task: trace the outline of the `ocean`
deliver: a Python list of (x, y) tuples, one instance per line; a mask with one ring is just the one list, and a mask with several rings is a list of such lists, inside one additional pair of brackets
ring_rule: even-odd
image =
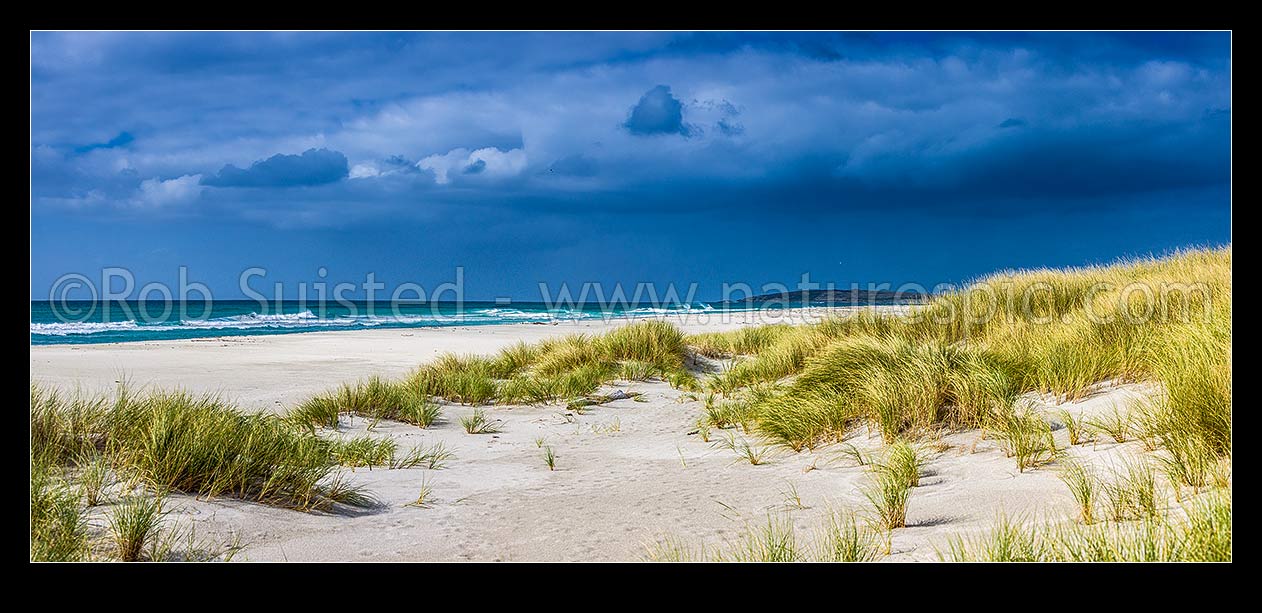
[(69, 302), (31, 301), (31, 345), (107, 343), (214, 337), (282, 334), (313, 331), (484, 325), (530, 322), (550, 323), (556, 321), (698, 313), (716, 310), (708, 303), (679, 304), (664, 308), (634, 306), (550, 308), (544, 303), (518, 302), (506, 304), (492, 302), (384, 303), (352, 302), (348, 304), (291, 301), (263, 304), (253, 300), (225, 300), (212, 302), (166, 303), (115, 302), (109, 305), (101, 302)]
[(544, 323), (607, 318), (642, 317), (662, 315), (719, 315), (726, 312), (818, 306), (835, 306), (908, 304), (907, 300), (883, 295), (864, 296), (862, 300), (853, 296), (834, 302), (835, 296), (807, 300), (779, 299), (768, 302), (698, 302), (660, 306), (646, 306), (630, 303), (602, 306), (595, 304), (572, 305), (564, 308), (539, 302), (418, 302), (354, 301), (343, 303), (294, 300), (264, 303), (254, 300), (233, 300), (178, 302), (115, 301), (110, 303), (85, 301), (31, 301), (30, 341), (32, 345), (108, 343), (229, 336), (246, 336), (341, 330)]

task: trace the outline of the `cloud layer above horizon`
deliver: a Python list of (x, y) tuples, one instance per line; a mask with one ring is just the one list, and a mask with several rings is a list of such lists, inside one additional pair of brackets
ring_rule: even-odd
[(65, 219), (209, 219), (291, 230), (434, 222), (457, 216), (606, 216), (680, 209), (816, 216), (959, 212), (1016, 218), (1050, 206), (1073, 210), (1134, 206), (1153, 194), (1221, 193), (1230, 180), (1230, 35), (1226, 33), (979, 33), (733, 34), (711, 33), (36, 33), (32, 33), (31, 155), (33, 216)]

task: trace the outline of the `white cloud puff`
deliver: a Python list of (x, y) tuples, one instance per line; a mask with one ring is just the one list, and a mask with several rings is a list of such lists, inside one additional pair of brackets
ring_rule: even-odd
[(380, 170), (374, 165), (370, 163), (355, 164), (349, 171), (348, 178), (352, 179), (369, 178), (376, 177), (382, 174)]
[(139, 187), (139, 193), (133, 201), (135, 205), (147, 207), (161, 207), (187, 204), (197, 199), (200, 195), (203, 189), (200, 183), (202, 174), (193, 174), (167, 180), (162, 180), (156, 177), (142, 181)]
[(516, 176), (526, 169), (527, 158), (523, 149), (515, 148), (505, 151), (492, 147), (470, 151), (464, 148), (454, 149), (445, 154), (428, 156), (417, 163), (417, 167), (434, 173), (436, 184), (449, 184), (453, 175), (467, 174), (499, 178)]

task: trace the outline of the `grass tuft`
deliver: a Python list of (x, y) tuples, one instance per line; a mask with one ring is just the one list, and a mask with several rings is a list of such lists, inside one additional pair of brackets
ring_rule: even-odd
[(432, 487), (427, 476), (422, 479), (421, 485), (419, 488), (417, 498), (404, 506), (421, 508), (429, 508), (432, 502)]
[(825, 518), (823, 528), (817, 540), (819, 544), (814, 559), (829, 562), (863, 562), (875, 560), (881, 555), (881, 546), (879, 535), (867, 527), (859, 525), (853, 513), (842, 513), (830, 511)]
[(162, 496), (142, 495), (126, 497), (111, 510), (108, 527), (109, 535), (115, 549), (115, 555), (120, 561), (129, 562), (141, 561), (147, 543), (158, 535), (164, 516)]
[(1122, 469), (1114, 471), (1114, 479), (1103, 486), (1109, 518), (1115, 521), (1152, 518), (1158, 515), (1162, 502), (1157, 487), (1155, 473), (1149, 463), (1142, 457), (1135, 460), (1124, 462)]
[(94, 507), (104, 502), (104, 491), (111, 483), (111, 476), (109, 464), (105, 457), (94, 449), (85, 453), (78, 459), (79, 469), (77, 477), (87, 506)]
[(338, 463), (351, 468), (359, 467), (392, 466), (397, 445), (393, 439), (378, 439), (365, 435), (346, 440), (342, 439), (331, 440), (331, 452)]
[(53, 469), (48, 465), (32, 461), (30, 488), (30, 561), (76, 561), (86, 559), (89, 551), (88, 545), (87, 518), (78, 505), (79, 493), (61, 478), (53, 474)]
[(743, 437), (739, 437), (734, 434), (730, 434), (717, 444), (724, 448), (733, 451), (739, 458), (747, 461), (752, 465), (760, 465), (765, 463), (770, 453), (771, 447), (764, 445), (751, 445), (747, 439)]
[(909, 443), (904, 441), (899, 441), (888, 446), (877, 470), (886, 473), (896, 482), (903, 483), (907, 487), (915, 487), (919, 486), (920, 477), (923, 470), (924, 459), (918, 450)]
[(431, 470), (437, 470), (445, 467), (447, 461), (454, 457), (453, 452), (449, 451), (442, 442), (438, 442), (428, 447), (423, 444), (419, 444), (402, 457), (395, 461), (390, 467), (397, 469), (407, 469), (421, 467)]
[(1059, 476), (1067, 486), (1078, 505), (1080, 522), (1089, 525), (1096, 521), (1095, 511), (1102, 486), (1091, 468), (1079, 462), (1068, 462)]
[(159, 491), (175, 491), (211, 497), (226, 495), (305, 510), (323, 508), (335, 503), (353, 504), (367, 501), (363, 493), (341, 481), (333, 444), (289, 420), (266, 414), (245, 414), (211, 396), (195, 396), (182, 392), (157, 392), (138, 398), (123, 387), (112, 397), (64, 398), (32, 388), (32, 461), (61, 463), (99, 451), (116, 471)]
[(469, 415), (461, 418), (460, 422), (467, 434), (488, 434), (500, 432), (499, 425), (501, 420), (490, 420), (482, 409), (476, 409)]
[(904, 479), (886, 470), (877, 469), (873, 474), (871, 483), (864, 487), (862, 492), (872, 506), (875, 524), (887, 531), (906, 527), (906, 515), (910, 489)]
[(776, 518), (769, 515), (765, 524), (755, 527), (747, 528), (726, 556), (736, 562), (796, 562), (805, 560), (805, 552), (799, 549), (793, 524), (788, 518)]
[(1110, 436), (1116, 443), (1124, 443), (1132, 438), (1134, 425), (1132, 416), (1129, 412), (1113, 406), (1110, 412), (1088, 419), (1086, 423), (1092, 428)]
[(1187, 507), (1186, 517), (1153, 517), (1134, 522), (1056, 525), (1034, 525), (1002, 519), (988, 533), (969, 539), (957, 537), (950, 539), (947, 551), (939, 554), (943, 559), (954, 561), (1007, 561), (1140, 562), (1209, 561), (1228, 562), (1232, 561), (1231, 516), (1230, 493), (1220, 492), (1197, 501)]
[(1064, 426), (1068, 435), (1070, 445), (1077, 445), (1084, 444), (1092, 440), (1090, 429), (1085, 419), (1080, 416), (1076, 417), (1067, 410), (1061, 409), (1056, 412), (1057, 417)]
[(990, 432), (998, 441), (1005, 454), (1016, 459), (1019, 472), (1045, 464), (1055, 459), (1058, 452), (1050, 425), (1042, 418), (1031, 413), (1013, 411), (995, 419)]

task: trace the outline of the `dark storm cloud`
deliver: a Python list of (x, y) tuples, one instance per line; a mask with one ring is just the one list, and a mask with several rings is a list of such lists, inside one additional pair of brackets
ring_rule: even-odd
[(74, 151), (81, 154), (100, 149), (111, 149), (126, 146), (134, 141), (133, 135), (125, 131), (107, 141), (102, 143), (94, 143), (76, 147)]
[[(688, 258), (666, 248), (653, 264), (667, 270), (722, 252), (735, 268), (806, 259), (835, 262), (834, 252), (872, 248), (873, 271), (902, 249), (950, 228), (952, 239), (932, 260), (944, 270), (963, 270), (979, 262), (977, 250), (949, 252), (953, 246), (983, 244), (1004, 233), (1023, 237), (1055, 226), (1070, 234), (1039, 245), (1083, 258), (1194, 241), (1230, 239), (1231, 33), (1219, 32), (565, 33), (33, 32), (31, 39), (31, 234), (58, 249), (33, 247), (32, 261), (53, 276), (71, 268), (56, 262), (109, 260), (127, 263), (128, 248), (167, 236), (268, 235), (272, 258), (348, 235), (378, 246), (383, 261), (411, 261), (434, 236), (444, 257), (482, 259), (496, 271), (528, 269), (506, 252), (530, 246), (542, 254), (555, 254), (547, 236), (595, 242), (584, 250), (593, 269), (626, 272), (647, 261), (642, 243), (690, 246)], [(732, 244), (810, 236), (800, 249), (733, 255)], [(63, 229), (77, 224), (83, 241), (64, 241)], [(1095, 221), (1129, 224), (1120, 229), (1093, 230)], [(725, 259), (712, 259), (702, 270), (717, 275)]]
[(670, 87), (665, 85), (657, 85), (645, 93), (632, 108), (629, 116), (623, 125), (630, 133), (643, 136), (667, 134), (677, 134), (687, 137), (693, 131), (684, 122), (681, 102), (672, 95)]
[(594, 159), (580, 154), (573, 154), (557, 160), (548, 168), (548, 172), (564, 176), (587, 177), (595, 176), (598, 172), (598, 164)]
[(252, 163), (248, 169), (241, 169), (232, 165), (226, 165), (214, 176), (202, 178), (202, 184), (214, 187), (282, 187), (319, 185), (336, 182), (345, 178), (348, 174), (347, 158), (341, 152), (324, 149), (310, 149), (298, 155), (277, 154), (269, 158)]

